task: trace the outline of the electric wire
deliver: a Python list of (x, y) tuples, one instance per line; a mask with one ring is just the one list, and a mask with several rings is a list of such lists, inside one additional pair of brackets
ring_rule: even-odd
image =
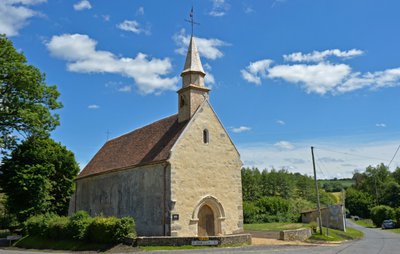
[(400, 148), (400, 144), (397, 148), (397, 149), (391, 160), (388, 165), (388, 169), (396, 156)]

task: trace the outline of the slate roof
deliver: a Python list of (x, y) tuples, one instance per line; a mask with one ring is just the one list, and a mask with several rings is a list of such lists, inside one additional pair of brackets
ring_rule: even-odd
[(159, 162), (163, 161), (168, 159), (171, 149), (184, 129), (188, 121), (178, 123), (178, 116), (177, 114), (158, 121), (106, 142), (82, 171), (77, 178), (81, 178), (97, 174), (105, 173), (110, 171)]

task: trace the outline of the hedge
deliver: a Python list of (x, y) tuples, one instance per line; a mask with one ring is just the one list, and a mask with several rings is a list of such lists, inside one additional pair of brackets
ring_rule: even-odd
[(87, 240), (96, 243), (121, 243), (125, 237), (136, 237), (134, 218), (128, 217), (119, 218), (113, 217), (106, 217), (100, 216), (92, 218), (85, 211), (80, 211), (70, 217), (63, 217), (52, 214), (38, 215), (30, 217), (24, 224), (24, 230), (26, 234), (33, 236), (37, 236), (48, 239), (57, 240)]

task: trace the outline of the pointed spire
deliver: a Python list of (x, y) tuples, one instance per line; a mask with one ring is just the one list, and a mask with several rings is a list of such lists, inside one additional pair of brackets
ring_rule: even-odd
[(184, 69), (181, 74), (181, 76), (189, 72), (195, 72), (203, 74), (204, 77), (205, 73), (203, 69), (198, 50), (193, 36), (191, 36), (187, 54), (185, 63), (184, 68)]

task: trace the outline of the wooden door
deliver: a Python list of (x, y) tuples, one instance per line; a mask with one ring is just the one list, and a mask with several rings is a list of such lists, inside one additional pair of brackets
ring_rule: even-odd
[(198, 216), (199, 219), (198, 224), (198, 236), (214, 236), (215, 234), (215, 228), (214, 215), (212, 210), (209, 206), (205, 205), (200, 209)]

